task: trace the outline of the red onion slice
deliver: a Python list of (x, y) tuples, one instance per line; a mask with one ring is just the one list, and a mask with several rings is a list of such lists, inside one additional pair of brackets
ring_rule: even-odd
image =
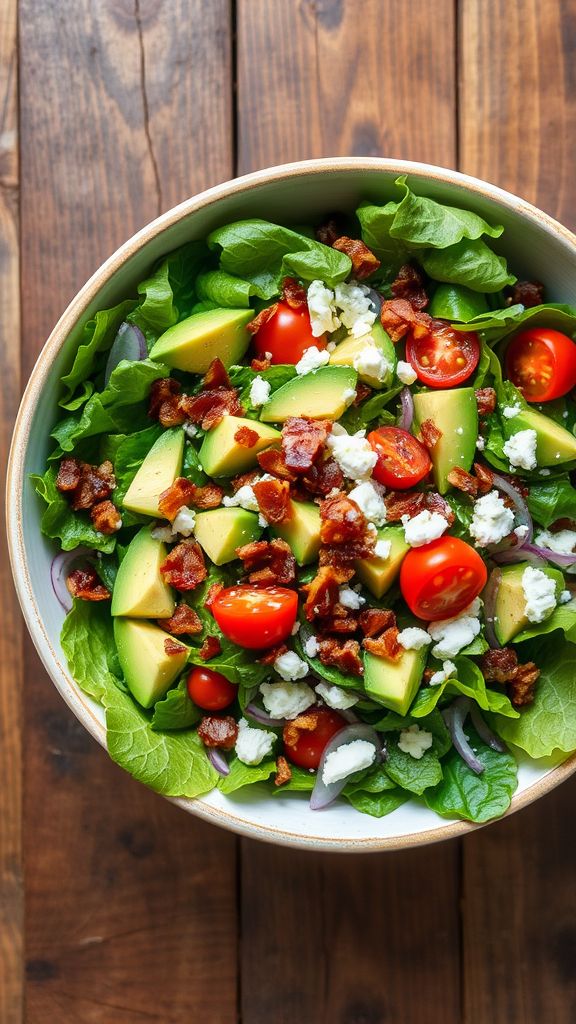
[(471, 706), (470, 698), (458, 698), (446, 709), (442, 713), (445, 722), (449, 730), (454, 747), (467, 765), (475, 774), (483, 774), (484, 766), (476, 756), (464, 732), (464, 723)]
[(409, 431), (412, 425), (414, 416), (414, 404), (412, 395), (408, 387), (404, 386), (400, 392), (401, 412), (398, 422), (398, 427), (405, 430)]
[(506, 745), (487, 725), (477, 705), (473, 703), (470, 712), (471, 722), (479, 736), (490, 748), (498, 752), (503, 753), (508, 749)]
[(519, 548), (531, 543), (533, 536), (533, 522), (526, 501), (513, 484), (499, 474), (493, 473), (493, 480), (496, 487), (510, 498), (514, 505), (515, 521), (515, 528), (522, 526), (527, 527), (527, 532), (525, 537), (517, 541), (514, 548)]
[(110, 350), (105, 370), (104, 383), (107, 387), (112, 372), (122, 360), (133, 361), (140, 361), (146, 358), (148, 353), (145, 338), (143, 333), (137, 326), (123, 321)]
[(225, 756), (221, 751), (215, 748), (206, 748), (207, 757), (215, 770), (222, 776), (227, 776), (230, 772), (230, 768)]
[(533, 544), (528, 544), (524, 549), (531, 554), (543, 558), (561, 567), (570, 566), (576, 564), (576, 553), (571, 553), (565, 554), (556, 552), (551, 549)]
[(276, 719), (271, 717), (268, 712), (258, 707), (254, 703), (249, 703), (244, 710), (244, 714), (261, 724), (273, 728), (277, 728), (284, 727), (287, 723), (288, 719)]
[(517, 547), (491, 553), (491, 559), (499, 564), (513, 564), (521, 562), (526, 562), (535, 567), (541, 567), (546, 565), (545, 559), (538, 554), (533, 550), (531, 545), (519, 548)]
[(80, 546), (70, 551), (61, 551), (53, 558), (50, 569), (51, 584), (55, 595), (60, 604), (67, 613), (72, 609), (73, 601), (66, 584), (67, 579), (73, 567), (76, 562), (85, 560), (87, 556), (93, 556), (93, 551), (89, 548)]
[(317, 772), (316, 782), (310, 798), (310, 810), (319, 810), (327, 806), (334, 801), (344, 788), (348, 781), (349, 776), (336, 782), (325, 784), (322, 778), (324, 766), (329, 755), (340, 747), (359, 739), (368, 741), (373, 744), (376, 752), (375, 763), (382, 749), (381, 743), (378, 735), (372, 727), (363, 723), (354, 723), (346, 726), (334, 735), (323, 751)]
[(501, 646), (496, 637), (494, 624), (497, 593), (500, 585), (502, 574), (500, 570), (496, 568), (491, 573), (486, 586), (482, 595), (484, 606), (485, 632), (487, 641), (492, 649), (499, 649)]

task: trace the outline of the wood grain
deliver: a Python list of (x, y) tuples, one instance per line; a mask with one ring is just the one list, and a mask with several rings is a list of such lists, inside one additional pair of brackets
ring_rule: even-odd
[[(0, 632), (0, 1020), (5, 1024), (20, 1024), (22, 1012), (23, 897), (21, 863), (21, 695), (22, 677), (21, 644), (22, 629), (12, 582), (5, 540), (4, 506), (0, 514), (0, 606), (2, 610), (2, 627)], [(18, 189), (19, 185), (17, 100), (17, 0), (8, 0), (0, 6), (0, 293), (3, 299), (0, 326), (0, 478), (4, 480), (11, 432), (17, 406), (20, 385), (19, 344), (20, 323)]]
[[(236, 839), (190, 818), (116, 769), (68, 711), (27, 645), (25, 658), (26, 748), (25, 804), (27, 1024), (153, 1021), (170, 1024), (196, 1019), (216, 1024), (236, 1018)], [(163, 2), (111, 0), (94, 4), (87, 0), (20, 0), (23, 297), (24, 365), (27, 371), (56, 317), (82, 282), (116, 246), (161, 209), (231, 173), (230, 14), (228, 0)], [(219, 131), (205, 131), (214, 122)]]

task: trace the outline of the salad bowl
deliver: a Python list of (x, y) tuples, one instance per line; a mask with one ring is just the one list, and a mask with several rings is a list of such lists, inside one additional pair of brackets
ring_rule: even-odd
[[(15, 426), (7, 477), (7, 516), (10, 557), (17, 591), (29, 633), (56, 688), (81, 723), (101, 745), (107, 746), (103, 708), (85, 694), (71, 674), (59, 639), (65, 615), (50, 582), (55, 547), (40, 531), (41, 507), (30, 482), (30, 475), (43, 473), (50, 450), (50, 431), (59, 416), (60, 381), (80, 343), (84, 326), (96, 312), (130, 297), (160, 258), (192, 240), (204, 238), (215, 229), (242, 218), (259, 217), (278, 223), (318, 223), (334, 211), (352, 213), (363, 199), (382, 204), (393, 198), (395, 179), (406, 174), (416, 194), (470, 211), (505, 229), (501, 238), (490, 240), (495, 251), (505, 256), (517, 275), (546, 282), (548, 301), (576, 304), (576, 237), (553, 219), (521, 199), (487, 183), (450, 170), (423, 164), (375, 158), (336, 158), (288, 164), (259, 171), (208, 190), (160, 216), (127, 241), (98, 270), (69, 305), (44, 346), (26, 388)], [(273, 794), (256, 784), (228, 796), (216, 789), (196, 799), (171, 798), (183, 809), (215, 824), (252, 838), (299, 848), (340, 852), (364, 852), (403, 848), (459, 836), (479, 826), (465, 821), (444, 820), (426, 806), (410, 800), (382, 819), (356, 813), (352, 806), (338, 802), (320, 811), (311, 812), (306, 794)], [(535, 760), (517, 750), (518, 785), (507, 814), (528, 805), (576, 771), (576, 754), (560, 754)]]

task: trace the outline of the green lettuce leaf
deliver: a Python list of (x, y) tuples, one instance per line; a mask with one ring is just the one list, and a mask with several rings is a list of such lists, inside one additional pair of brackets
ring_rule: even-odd
[(344, 790), (345, 795), (361, 790), (368, 793), (378, 793), (394, 789), (395, 785), (386, 772), (385, 766), (383, 763), (367, 769), (352, 781), (347, 784)]
[(396, 211), (389, 230), (391, 236), (408, 244), (413, 249), (445, 249), (458, 243), (463, 239), (476, 240), (485, 235), (495, 238), (500, 237), (504, 229), (500, 226), (492, 226), (479, 216), (471, 211), (439, 203), (431, 199), (414, 194), (406, 183), (406, 176), (401, 176), (394, 183), (405, 192), (403, 199), (395, 205)]
[(452, 325), (457, 329), (480, 331), (484, 339), (490, 344), (494, 344), (521, 327), (525, 328), (540, 325), (551, 327), (567, 334), (571, 337), (576, 333), (576, 307), (566, 304), (547, 303), (539, 306), (527, 308), (521, 305), (515, 305), (485, 313), (479, 315), (465, 325), (459, 324)]
[(179, 320), (190, 314), (195, 298), (195, 277), (210, 256), (204, 242), (194, 241), (178, 249), (162, 260), (147, 279), (139, 284), (138, 289), (141, 301), (128, 319), (142, 330), (150, 347), (160, 335)]
[(83, 692), (100, 703), (104, 703), (105, 694), (117, 692), (122, 676), (115, 647), (112, 621), (108, 604), (75, 600), (72, 609), (65, 618), (61, 633), (61, 644), (71, 673)]
[(290, 781), (278, 787), (274, 786), (272, 791), (274, 796), (282, 796), (286, 791), (301, 792), (310, 792), (314, 787), (316, 779), (316, 772), (312, 772), (294, 765), (290, 765), (292, 774)]
[(561, 630), (568, 641), (576, 644), (576, 599), (573, 598), (570, 602), (559, 606), (555, 609), (551, 616), (541, 623), (530, 626), (515, 637), (513, 642), (518, 643), (552, 633), (556, 630)]
[(45, 536), (59, 541), (63, 550), (68, 551), (82, 545), (110, 554), (116, 546), (116, 537), (104, 535), (95, 530), (86, 512), (74, 512), (71, 508), (66, 496), (56, 488), (57, 469), (52, 465), (43, 476), (33, 475), (30, 478), (36, 492), (47, 505), (41, 515), (41, 530)]
[(535, 521), (545, 529), (558, 519), (565, 517), (573, 518), (576, 507), (576, 490), (572, 485), (568, 474), (563, 474), (553, 479), (549, 479), (540, 483), (533, 483), (530, 488), (527, 500), (529, 511)]
[(377, 420), (379, 425), (393, 424), (396, 420), (394, 412), (387, 408), (402, 390), (402, 386), (400, 385), (381, 392), (377, 392), (356, 406), (350, 405), (338, 422), (347, 430), (353, 433), (359, 430), (368, 428), (370, 424)]
[(228, 795), (247, 785), (267, 780), (276, 770), (275, 759), (264, 760), (258, 765), (247, 765), (234, 756), (230, 763), (230, 771), (228, 775), (219, 777), (218, 787), (224, 794)]
[(202, 468), (198, 453), (191, 443), (185, 443), (184, 454), (182, 468), (182, 476), (189, 480), (197, 486), (204, 486), (209, 480), (209, 478)]
[(402, 717), (393, 712), (389, 712), (372, 726), (378, 731), (386, 733), (391, 732), (398, 732), (416, 724), (422, 729), (431, 733), (433, 738), (433, 743), (431, 749), (439, 758), (443, 757), (452, 744), (449, 732), (439, 710), (433, 709), (429, 715), (415, 719), (410, 715)]
[(196, 724), (201, 718), (201, 713), (189, 697), (187, 690), (185, 678), (182, 678), (176, 687), (168, 691), (163, 699), (155, 703), (151, 723), (152, 731), (165, 731), (185, 729), (189, 728)]
[[(75, 354), (71, 369), (61, 379), (66, 389), (66, 394), (61, 403), (66, 408), (71, 408), (70, 399), (78, 387), (85, 384), (87, 379), (94, 371), (98, 355), (111, 347), (121, 323), (125, 320), (136, 304), (134, 300), (127, 300), (109, 309), (97, 312), (94, 317), (85, 324), (80, 342)], [(88, 397), (86, 388), (83, 393)]]
[[(488, 689), (483, 676), (478, 666), (468, 657), (459, 656), (453, 660), (457, 668), (457, 676), (449, 679), (438, 685), (420, 688), (410, 709), (410, 715), (418, 720), (430, 714), (444, 693), (453, 694), (462, 694), (471, 698), (476, 701), (481, 709), (485, 711), (494, 711), (501, 715), (517, 719), (518, 713), (513, 707), (507, 696), (501, 691)], [(440, 663), (432, 662), (429, 667), (436, 669), (441, 667)]]
[(422, 795), (427, 806), (443, 817), (464, 819), (480, 823), (499, 817), (508, 809), (517, 784), (517, 766), (512, 754), (493, 751), (479, 739), (471, 726), (467, 722), (466, 733), (479, 760), (484, 766), (483, 774), (477, 775), (470, 770), (455, 749), (451, 750), (443, 761), (443, 780), (436, 788), (426, 790)]
[(251, 386), (256, 376), (262, 376), (265, 381), (270, 384), (270, 395), (296, 376), (295, 366), (291, 364), (279, 364), (271, 366), (267, 371), (253, 371), (250, 366), (234, 366), (230, 369), (229, 374), (232, 385), (238, 389), (240, 402), (246, 411), (245, 417), (255, 419), (259, 419), (261, 409), (252, 405), (250, 397)]
[[(473, 241), (463, 240), (445, 249), (431, 249), (422, 251), (419, 255), (419, 260), (425, 271), (430, 277), (437, 281), (464, 285), (474, 291), (486, 293), (495, 292), (516, 281), (516, 277), (509, 273), (505, 258), (497, 255), (479, 238)], [(471, 321), (466, 325), (468, 330), (475, 321)]]
[(412, 755), (401, 750), (395, 737), (391, 737), (387, 744), (387, 759), (385, 763), (385, 770), (390, 779), (401, 788), (417, 795), (421, 795), (427, 788), (436, 786), (442, 778), (443, 770), (437, 753), (432, 749), (426, 751), (420, 759), (415, 759)]
[(251, 282), (245, 280), (221, 270), (212, 270), (199, 275), (196, 283), (197, 295), (201, 301), (208, 301), (218, 307), (245, 308), (250, 307), (250, 299), (255, 293), (255, 289)]
[(357, 790), (350, 792), (345, 791), (343, 795), (357, 811), (368, 814), (374, 817), (380, 818), (389, 814), (408, 801), (411, 794), (397, 787), (380, 793), (374, 793)]
[(360, 223), (362, 239), (368, 247), (381, 261), (383, 265), (398, 268), (408, 258), (408, 249), (404, 243), (392, 237), (390, 231), (396, 215), (398, 204), (393, 202), (380, 206), (364, 201), (356, 211), (356, 215)]

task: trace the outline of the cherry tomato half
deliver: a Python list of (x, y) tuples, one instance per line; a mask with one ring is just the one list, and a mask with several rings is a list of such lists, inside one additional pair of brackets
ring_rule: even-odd
[(487, 581), (487, 569), (480, 555), (469, 545), (460, 539), (449, 536), (440, 538), (420, 547), (411, 549), (402, 562), (400, 574), (400, 585), (403, 596), (410, 609), (417, 617), (431, 622), (457, 615), (480, 594)]
[(463, 332), (455, 330), (446, 322), (433, 319), (429, 331), (417, 337), (412, 331), (408, 337), (406, 345), (406, 358), (411, 364), (421, 382), (431, 387), (444, 388), (459, 385), (469, 377), (477, 366), (480, 355), (480, 346), (477, 333), (471, 332)]
[(505, 365), (507, 376), (519, 388), (527, 402), (545, 402), (564, 396), (576, 386), (576, 345), (567, 335), (552, 329), (541, 327), (537, 327), (521, 332), (510, 342), (505, 355)]
[(347, 721), (335, 711), (326, 707), (312, 709), (312, 713), (317, 716), (317, 723), (314, 729), (300, 732), (295, 742), (288, 742), (286, 737), (290, 735), (290, 724), (284, 728), (284, 747), (287, 758), (293, 763), (307, 769), (314, 769), (318, 768), (324, 749), (333, 736), (347, 725)]
[(211, 610), (218, 625), (226, 637), (240, 646), (252, 649), (262, 649), (279, 643), (289, 636), (296, 619), (298, 598), (296, 592), (279, 586), (259, 587), (246, 584), (242, 584), (220, 590), (211, 605)]
[(411, 488), (425, 478), (431, 470), (432, 464), (428, 451), (412, 434), (402, 428), (388, 426), (379, 428), (369, 433), (367, 439), (378, 456), (378, 460), (373, 470), (375, 480), (388, 487), (401, 490)]
[(313, 336), (308, 312), (306, 308), (298, 310), (291, 308), (287, 303), (279, 302), (276, 313), (255, 334), (253, 342), (258, 357), (264, 358), (266, 353), (271, 354), (272, 364), (296, 364), (308, 348), (314, 346), (321, 350), (326, 348), (325, 334), (317, 338)]
[(237, 687), (227, 680), (222, 674), (207, 668), (197, 667), (190, 672), (187, 679), (187, 690), (192, 701), (199, 707), (205, 710), (216, 711), (226, 708), (234, 701), (237, 691)]

